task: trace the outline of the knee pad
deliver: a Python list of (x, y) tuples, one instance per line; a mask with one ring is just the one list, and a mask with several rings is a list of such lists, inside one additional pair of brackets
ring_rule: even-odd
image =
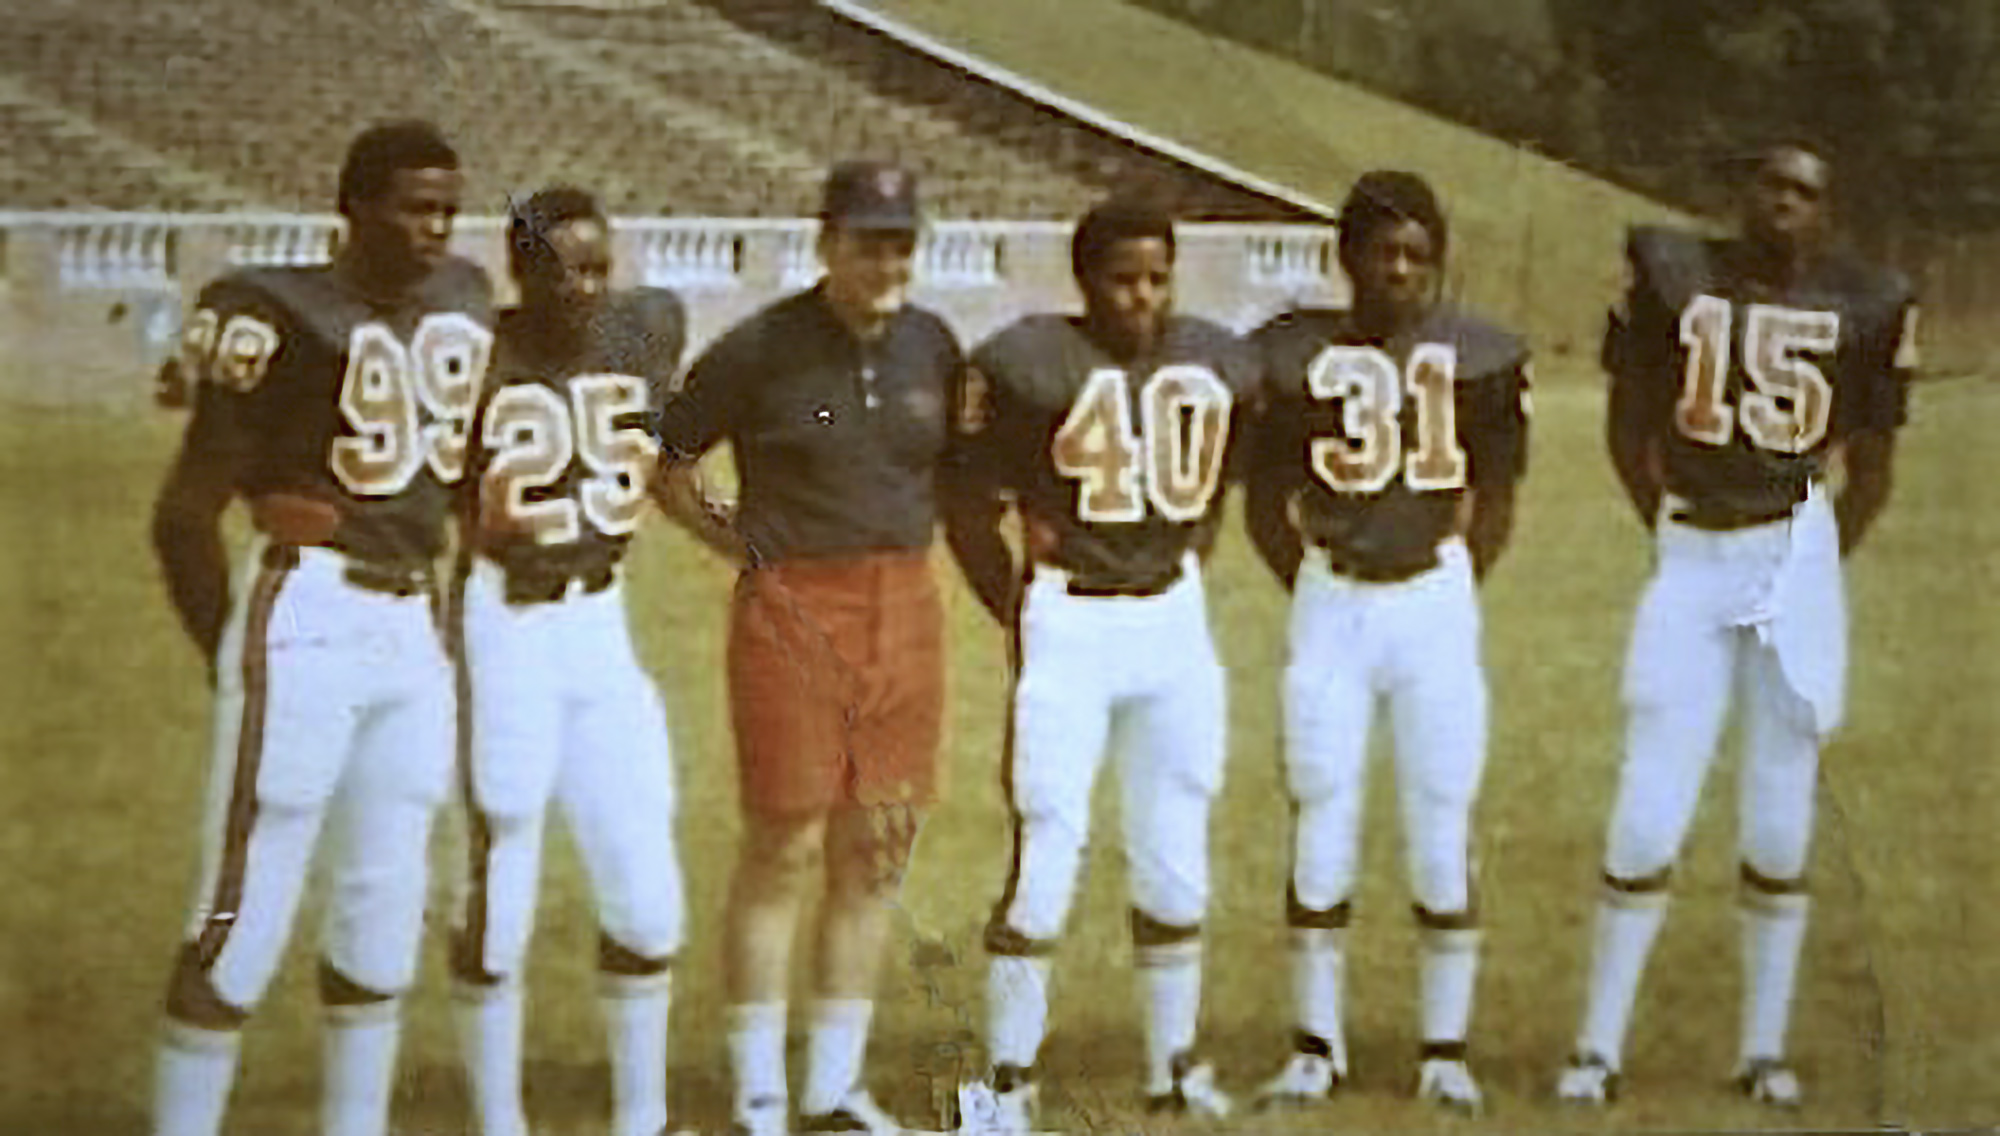
[(1141, 951), (1167, 949), (1198, 942), (1202, 934), (1202, 925), (1198, 918), (1191, 921), (1163, 919), (1157, 914), (1135, 906), (1130, 913), (1130, 930), (1134, 946)]
[(405, 983), (396, 984), (393, 989), (383, 989), (358, 982), (344, 973), (330, 961), (321, 959), (318, 972), (318, 988), (321, 1001), (327, 1007), (349, 1007), (373, 1005), (393, 1000), (401, 995)]
[(166, 1013), (175, 1020), (201, 1029), (218, 1031), (239, 1029), (248, 1019), (252, 1008), (233, 1004), (223, 998), (215, 988), (199, 943), (191, 941), (183, 945), (178, 954), (171, 974), (166, 1001)]
[(1427, 838), (1410, 841), (1409, 866), (1412, 890), (1418, 909), (1438, 913), (1469, 911), (1475, 904), (1474, 866), (1464, 840), (1457, 836), (1442, 836), (1434, 830)]
[(647, 977), (664, 973), (670, 970), (675, 960), (672, 948), (652, 951), (636, 950), (616, 940), (609, 934), (600, 930), (598, 949), (598, 969), (601, 974), (625, 977)]
[(1302, 901), (1295, 882), (1287, 888), (1286, 905), (1286, 915), (1287, 925), (1294, 930), (1341, 930), (1349, 926), (1352, 919), (1352, 901), (1345, 898), (1326, 906), (1314, 907)]

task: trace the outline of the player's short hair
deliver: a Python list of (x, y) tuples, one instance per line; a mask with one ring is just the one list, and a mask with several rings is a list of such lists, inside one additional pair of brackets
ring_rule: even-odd
[(1077, 280), (1082, 280), (1114, 245), (1127, 240), (1158, 239), (1164, 243), (1171, 259), (1176, 253), (1173, 216), (1164, 208), (1150, 202), (1120, 196), (1104, 202), (1090, 209), (1076, 226), (1071, 243), (1072, 271)]
[(1419, 174), (1398, 170), (1375, 170), (1363, 174), (1354, 184), (1341, 207), (1338, 219), (1337, 251), (1343, 265), (1351, 263), (1374, 232), (1383, 225), (1415, 221), (1430, 234), (1438, 258), (1443, 259), (1448, 243), (1448, 227), (1442, 208), (1432, 187)]
[(388, 189), (394, 173), (400, 170), (437, 169), (458, 170), (459, 157), (437, 126), (424, 120), (404, 120), (375, 125), (361, 132), (351, 142), (339, 176), (336, 208), (345, 215), (352, 204), (378, 196)]
[(549, 263), (551, 252), (548, 235), (561, 225), (580, 220), (591, 220), (608, 227), (608, 220), (598, 198), (588, 191), (571, 185), (555, 185), (540, 190), (510, 208), (508, 239), (509, 269), (517, 279)]
[(1831, 147), (1819, 140), (1804, 134), (1786, 134), (1774, 137), (1740, 157), (1737, 169), (1733, 171), (1737, 183), (1747, 184), (1759, 176), (1768, 162), (1778, 154), (1789, 152), (1801, 153), (1817, 160), (1826, 173), (1830, 184), (1835, 165), (1834, 153)]

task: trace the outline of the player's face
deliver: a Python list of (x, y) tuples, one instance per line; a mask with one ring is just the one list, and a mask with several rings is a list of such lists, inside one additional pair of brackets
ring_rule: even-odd
[(899, 229), (885, 230), (849, 229), (829, 224), (821, 237), (821, 254), (826, 266), (826, 286), (829, 298), (842, 307), (852, 311), (888, 315), (903, 306), (912, 274), (917, 233)]
[(1112, 336), (1123, 350), (1140, 351), (1151, 346), (1172, 306), (1173, 254), (1165, 240), (1152, 237), (1115, 242), (1102, 253), (1081, 282), (1091, 321), (1099, 330)]
[(609, 231), (603, 223), (591, 218), (579, 218), (556, 226), (547, 233), (548, 255), (521, 282), (524, 302), (531, 307), (551, 312), (569, 324), (583, 325), (595, 314), (608, 290), (612, 266)]
[(1752, 237), (1780, 247), (1795, 247), (1808, 243), (1818, 234), (1823, 221), (1828, 175), (1825, 163), (1812, 154), (1784, 147), (1767, 156), (1750, 186), (1747, 206), (1746, 227)]
[(1426, 310), (1435, 297), (1441, 267), (1437, 247), (1427, 227), (1415, 220), (1403, 220), (1379, 226), (1356, 252), (1356, 263), (1348, 266), (1359, 307), (1370, 308), (1405, 320)]
[(376, 197), (354, 203), (350, 219), (354, 241), (387, 266), (398, 268), (413, 275), (429, 271), (444, 258), (461, 199), (462, 177), (458, 171), (442, 169), (405, 169), (393, 171), (385, 190)]

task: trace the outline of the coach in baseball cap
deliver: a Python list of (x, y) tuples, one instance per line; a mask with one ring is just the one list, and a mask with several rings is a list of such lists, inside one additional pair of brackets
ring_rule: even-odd
[(835, 165), (825, 183), (818, 248), (826, 273), (814, 287), (777, 301), (728, 332), (697, 361), (659, 416), (668, 483), (722, 440), (731, 442), (742, 487), (736, 508), (692, 511), (661, 503), (742, 568), (732, 602), (728, 672), (745, 829), (726, 925), (736, 1124), (750, 1136), (788, 1131), (785, 1056), (792, 945), (804, 898), (823, 871), (826, 890), (813, 940), (818, 953), (807, 1075), (797, 1131), (881, 1130), (892, 1125), (862, 1087), (861, 1065), (890, 908), (924, 809), (935, 801), (943, 702), (943, 614), (928, 558), (937, 516), (935, 486), (946, 449), (947, 413), (963, 382), (962, 348), (940, 317), (906, 302), (921, 214), (914, 175), (894, 165), (856, 161)]

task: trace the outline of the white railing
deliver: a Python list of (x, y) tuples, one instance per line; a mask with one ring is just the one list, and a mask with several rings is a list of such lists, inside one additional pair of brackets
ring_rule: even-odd
[[(23, 237), (39, 231), (53, 238), (56, 284), (64, 290), (177, 290), (190, 246), (202, 242), (210, 252), (204, 266), (292, 266), (327, 262), (343, 224), (338, 217), (321, 214), (0, 213), (0, 227)], [(645, 284), (695, 291), (736, 289), (762, 265), (785, 289), (809, 285), (819, 274), (814, 222), (806, 219), (627, 218), (614, 220), (614, 229), (638, 279)], [(1024, 241), (1045, 250), (1068, 240), (1067, 224), (1041, 221), (938, 221), (928, 227), (920, 244), (915, 273), (918, 284), (936, 289), (971, 290), (1004, 287), (1015, 281)], [(1296, 293), (1326, 289), (1336, 279), (1333, 230), (1324, 226), (1188, 225), (1182, 242), (1222, 246), (1242, 268), (1241, 283), (1262, 290)], [(459, 250), (497, 268), (505, 265), (501, 217), (461, 218), (454, 241)]]

